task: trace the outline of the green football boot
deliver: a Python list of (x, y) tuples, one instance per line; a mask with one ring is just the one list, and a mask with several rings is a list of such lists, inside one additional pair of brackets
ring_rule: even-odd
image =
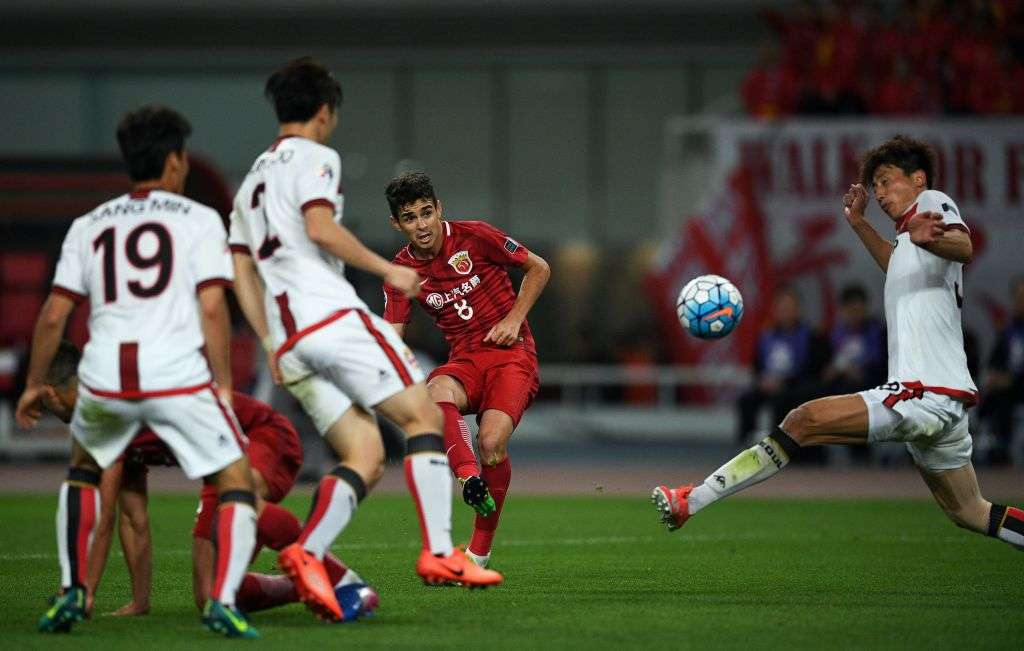
[(470, 506), (482, 517), (486, 517), (496, 511), (496, 505), (485, 481), (480, 476), (472, 476), (463, 481), (463, 500)]
[(250, 625), (246, 616), (234, 607), (223, 604), (216, 600), (208, 600), (204, 609), (202, 621), (205, 627), (214, 632), (220, 633), (230, 638), (256, 639), (260, 638), (259, 631)]
[(40, 632), (70, 632), (73, 623), (80, 621), (86, 617), (86, 591), (80, 587), (72, 587), (54, 597), (52, 605), (39, 621), (38, 628)]

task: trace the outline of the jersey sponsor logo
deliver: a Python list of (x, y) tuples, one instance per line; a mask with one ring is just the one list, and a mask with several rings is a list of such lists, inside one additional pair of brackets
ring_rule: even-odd
[(449, 258), (448, 263), (456, 272), (462, 275), (467, 275), (473, 270), (473, 264), (468, 251), (463, 250), (457, 252)]
[(481, 280), (477, 274), (467, 280), (442, 292), (432, 292), (423, 300), (426, 304), (436, 310), (438, 310), (450, 303), (461, 300), (481, 284)]
[(512, 238), (507, 237), (505, 241), (504, 246), (505, 250), (512, 254), (513, 254), (520, 248), (520, 244)]
[(428, 295), (426, 299), (426, 303), (435, 309), (440, 309), (445, 304), (444, 297), (439, 293), (435, 292)]

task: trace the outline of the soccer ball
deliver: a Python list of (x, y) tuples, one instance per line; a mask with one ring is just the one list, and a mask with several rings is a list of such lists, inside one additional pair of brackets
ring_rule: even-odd
[(697, 277), (686, 284), (679, 293), (676, 305), (678, 318), (684, 330), (696, 337), (704, 339), (714, 339), (721, 338), (729, 334), (739, 322), (743, 313), (743, 301), (739, 290), (729, 281), (721, 276), (709, 274)]

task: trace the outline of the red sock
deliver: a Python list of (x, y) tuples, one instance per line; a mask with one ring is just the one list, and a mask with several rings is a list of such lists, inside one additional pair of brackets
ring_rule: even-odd
[(265, 546), (278, 552), (297, 540), (301, 532), (302, 527), (298, 519), (288, 510), (276, 504), (265, 503), (257, 523), (257, 545)]
[(244, 578), (236, 596), (236, 605), (245, 612), (253, 612), (296, 602), (298, 601), (298, 596), (290, 579), (286, 576), (269, 575), (253, 573), (247, 573)]
[(472, 447), (471, 434), (467, 425), (455, 404), (450, 402), (437, 403), (444, 415), (444, 443), (448, 458), (449, 464), (455, 476), (461, 479), (465, 479), (471, 476), (479, 476), (481, 471)]
[[(279, 575), (268, 575), (256, 573), (247, 573), (244, 578), (236, 597), (236, 603), (244, 612), (253, 612), (298, 602), (299, 598), (290, 577)], [(323, 562), (332, 585), (336, 586), (348, 571), (347, 566), (339, 559), (328, 551), (324, 557)]]
[(477, 516), (474, 523), (474, 531), (468, 548), (472, 553), (482, 556), (490, 554), (492, 542), (497, 528), (505, 497), (511, 481), (511, 467), (510, 460), (508, 456), (495, 466), (483, 465), (482, 476), (496, 504), (496, 511), (485, 518)]
[(323, 564), (326, 570), (332, 586), (337, 586), (348, 570), (347, 566), (338, 558), (330, 552), (326, 552), (323, 559)]

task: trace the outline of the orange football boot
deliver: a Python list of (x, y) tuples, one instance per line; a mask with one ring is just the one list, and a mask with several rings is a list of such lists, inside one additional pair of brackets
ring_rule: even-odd
[(307, 551), (298, 543), (293, 543), (279, 552), (278, 563), (283, 572), (292, 580), (300, 600), (319, 618), (330, 621), (343, 621), (343, 615), (327, 573), (321, 561)]
[(479, 567), (467, 558), (464, 551), (459, 548), (454, 548), (452, 553), (446, 557), (437, 557), (425, 549), (421, 552), (415, 569), (426, 585), (460, 584), (469, 588), (486, 587), (500, 584), (503, 580), (503, 576), (498, 572)]
[(673, 488), (663, 485), (652, 490), (651, 500), (662, 515), (660, 520), (668, 526), (669, 531), (678, 530), (691, 516), (688, 506), (687, 498), (694, 488), (693, 484)]

